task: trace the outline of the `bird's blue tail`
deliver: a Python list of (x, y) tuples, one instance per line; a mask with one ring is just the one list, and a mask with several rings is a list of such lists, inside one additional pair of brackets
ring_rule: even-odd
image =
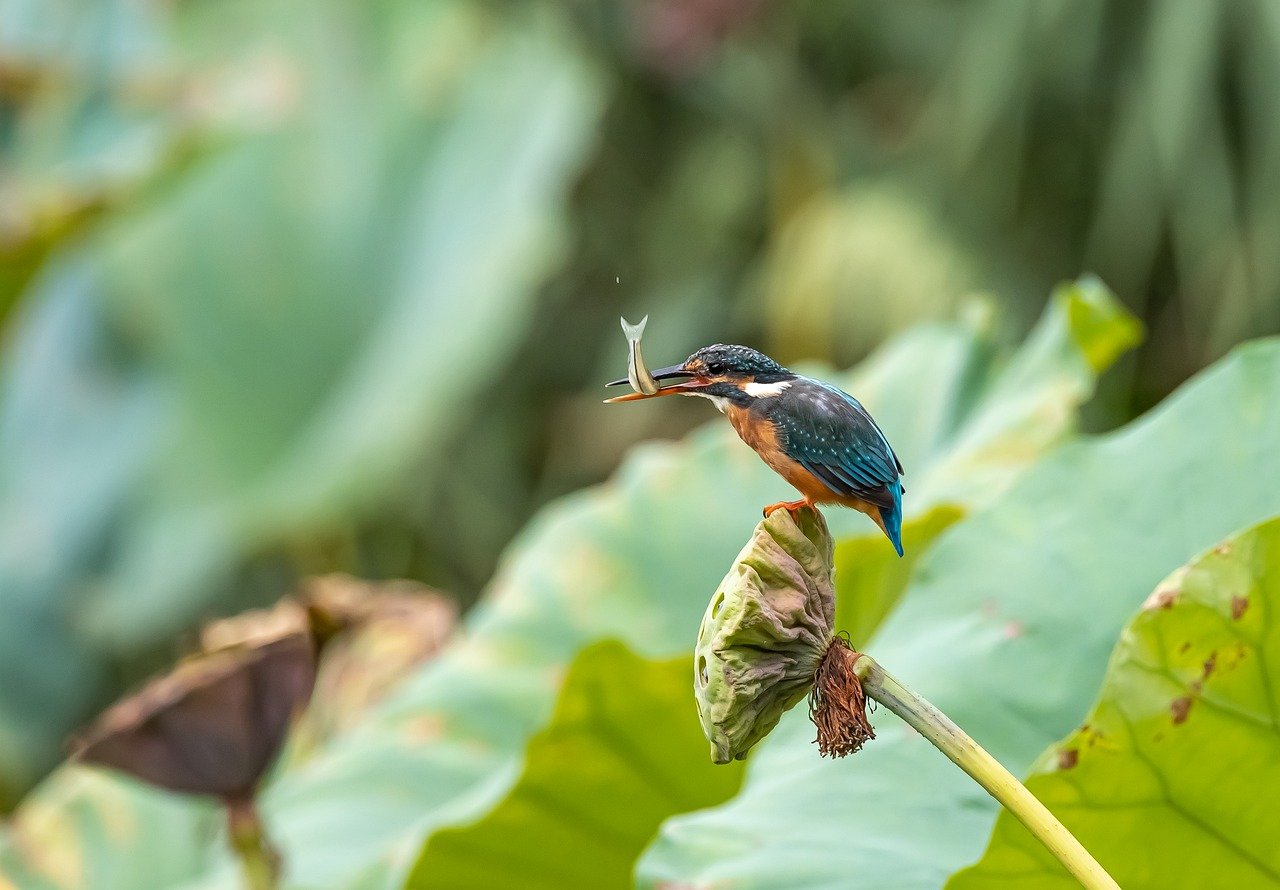
[(893, 502), (892, 507), (880, 507), (881, 523), (885, 533), (893, 545), (900, 558), (904, 553), (901, 539), (902, 507), (902, 495), (903, 489), (900, 479), (892, 484)]

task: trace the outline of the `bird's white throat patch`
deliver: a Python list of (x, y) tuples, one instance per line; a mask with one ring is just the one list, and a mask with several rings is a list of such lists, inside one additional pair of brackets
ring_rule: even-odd
[(774, 397), (779, 395), (792, 385), (790, 381), (779, 381), (772, 383), (765, 384), (754, 382), (747, 383), (743, 386), (743, 390), (746, 394), (755, 398), (768, 397)]
[(726, 397), (702, 392), (691, 392), (686, 394), (705, 398), (711, 401), (721, 413), (726, 413), (728, 407), (730, 403)]

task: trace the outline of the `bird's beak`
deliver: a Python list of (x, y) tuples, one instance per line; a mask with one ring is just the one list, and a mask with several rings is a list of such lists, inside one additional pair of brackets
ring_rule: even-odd
[[(657, 370), (651, 374), (654, 379), (660, 381), (676, 378), (694, 378), (669, 385), (663, 385), (657, 392), (650, 395), (638, 392), (632, 392), (605, 400), (605, 403), (616, 403), (650, 398), (694, 390), (706, 385), (708, 381), (699, 378), (683, 368), (683, 364)], [(611, 382), (605, 385), (612, 386), (628, 384), (628, 378), (622, 378)]]

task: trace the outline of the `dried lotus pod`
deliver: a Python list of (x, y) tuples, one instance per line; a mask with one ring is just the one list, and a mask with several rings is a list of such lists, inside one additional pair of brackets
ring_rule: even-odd
[[(307, 703), (314, 684), (316, 668), (315, 643), (306, 622), (281, 621), (273, 633), (257, 627), (245, 642), (225, 646), (185, 659), (169, 672), (111, 707), (73, 744), (73, 756), (84, 762), (110, 767), (172, 791), (212, 795), (228, 800), (249, 800), (278, 753), (292, 721)], [(273, 623), (281, 616), (265, 613)]]
[(237, 647), (253, 647), (295, 634), (312, 631), (308, 610), (296, 598), (287, 596), (270, 608), (249, 610), (235, 615), (211, 621), (202, 628), (199, 635), (199, 652), (206, 653)]
[(83, 762), (112, 768), (171, 791), (218, 796), (225, 807), (229, 842), (241, 860), (246, 883), (253, 890), (270, 890), (278, 885), (281, 861), (266, 835), (255, 804), (257, 788), (277, 757), (293, 722), (309, 701), (316, 681), (317, 644), (305, 609), (288, 597), (271, 610), (254, 611), (210, 624), (201, 635), (201, 652), (182, 661), (168, 673), (112, 706), (72, 745), (74, 757)]
[(297, 599), (306, 610), (313, 630), (321, 647), (349, 630), (363, 630), (368, 626), (394, 622), (408, 622), (425, 638), (424, 646), (431, 651), (439, 648), (452, 631), (457, 619), (457, 605), (454, 599), (419, 582), (402, 579), (371, 581), (340, 573), (308, 577), (302, 582)]
[(783, 714), (807, 695), (832, 639), (835, 605), (833, 582), (833, 543), (822, 515), (812, 508), (795, 511), (777, 510), (759, 524), (717, 590), (702, 620), (695, 652), (695, 695), (700, 719), (716, 763), (740, 759), (777, 724)]

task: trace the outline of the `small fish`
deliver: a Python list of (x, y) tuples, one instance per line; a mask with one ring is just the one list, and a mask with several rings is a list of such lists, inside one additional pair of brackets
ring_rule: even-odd
[(645, 395), (652, 395), (658, 392), (660, 388), (658, 381), (652, 376), (644, 363), (641, 351), (640, 342), (648, 319), (647, 314), (638, 324), (632, 325), (624, 318), (620, 318), (623, 331), (628, 340), (629, 349), (628, 364), (628, 381), (634, 390)]

